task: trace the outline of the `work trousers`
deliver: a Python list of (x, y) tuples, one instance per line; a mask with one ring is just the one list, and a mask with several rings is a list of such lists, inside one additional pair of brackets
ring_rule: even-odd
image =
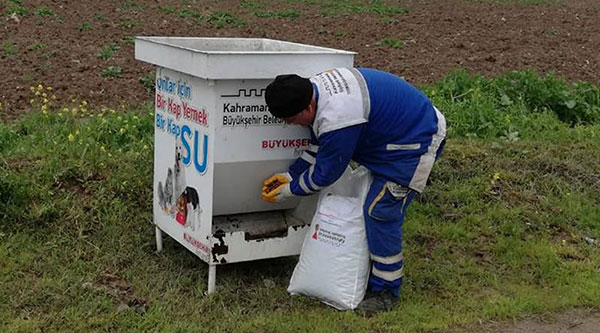
[(364, 212), (367, 237), (372, 265), (369, 280), (369, 289), (374, 292), (386, 289), (391, 291), (398, 298), (403, 278), (403, 268), (404, 260), (402, 246), (404, 218), (408, 207), (416, 192), (406, 187), (389, 182), (383, 178), (375, 176), (371, 185), (363, 208)]
[[(403, 225), (407, 209), (415, 195), (415, 191), (407, 187), (390, 182), (379, 176), (374, 176), (363, 209), (369, 250), (372, 263), (368, 286), (371, 291), (376, 292), (386, 289), (391, 291), (395, 296), (399, 298), (403, 277), (404, 258), (403, 253)], [(444, 149), (446, 141), (444, 138), (436, 152), (435, 161), (439, 159)]]

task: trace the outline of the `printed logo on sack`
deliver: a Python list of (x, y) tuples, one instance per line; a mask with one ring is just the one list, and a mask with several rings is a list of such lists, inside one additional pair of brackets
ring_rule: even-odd
[[(315, 231), (312, 236), (313, 239), (322, 243), (336, 247), (339, 247), (344, 245), (346, 241), (346, 235), (336, 232), (325, 229), (324, 227), (318, 224), (315, 224)], [(323, 213), (319, 213), (321, 216), (323, 222), (326, 223), (326, 219), (330, 217)]]

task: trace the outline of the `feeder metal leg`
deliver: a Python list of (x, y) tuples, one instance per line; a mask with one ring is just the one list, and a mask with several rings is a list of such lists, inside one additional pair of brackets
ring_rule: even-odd
[(155, 227), (156, 243), (157, 248), (157, 252), (161, 252), (163, 248), (163, 238), (162, 231), (157, 227)]
[(209, 264), (208, 281), (208, 287), (207, 294), (211, 294), (215, 292), (216, 286), (216, 269), (217, 265), (215, 265)]

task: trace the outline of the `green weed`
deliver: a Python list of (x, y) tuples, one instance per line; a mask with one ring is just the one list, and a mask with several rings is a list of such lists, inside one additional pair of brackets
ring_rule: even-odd
[(5, 10), (5, 15), (8, 16), (16, 15), (19, 16), (23, 16), (27, 15), (27, 11), (23, 2), (24, 1), (18, 0), (9, 0), (11, 7)]
[(118, 46), (114, 43), (110, 43), (106, 45), (96, 54), (96, 57), (102, 59), (107, 60), (111, 59), (114, 55), (120, 48), (119, 46)]
[(30, 83), (34, 81), (35, 79), (35, 77), (31, 74), (23, 74), (21, 77), (21, 81), (22, 81), (26, 83)]
[(276, 18), (280, 19), (284, 18), (295, 19), (299, 17), (300, 16), (300, 12), (296, 10), (293, 10), (289, 9), (291, 10), (269, 11), (255, 11), (254, 14), (256, 17), (265, 18)]
[(34, 14), (35, 16), (46, 17), (50, 17), (54, 15), (54, 13), (52, 9), (42, 6), (35, 8)]
[(385, 38), (376, 43), (378, 44), (376, 45), (389, 47), (397, 49), (401, 49), (405, 46), (406, 42), (395, 39), (397, 38), (388, 37), (390, 38)]
[(486, 3), (488, 2), (493, 3), (511, 3), (511, 2), (523, 4), (528, 5), (550, 5), (555, 6), (562, 5), (564, 2), (561, 0), (469, 0), (467, 1)]
[(117, 11), (121, 12), (130, 10), (135, 9), (133, 10), (137, 9), (138, 10), (143, 8), (144, 7), (137, 2), (135, 1), (125, 0), (118, 8), (117, 6)]
[(194, 10), (186, 8), (183, 8), (179, 10), (178, 15), (183, 18), (190, 19), (191, 19), (197, 22), (201, 22), (203, 18), (202, 14)]
[(94, 15), (94, 19), (98, 21), (101, 21), (102, 22), (106, 20), (106, 15), (103, 13), (95, 13)]
[(236, 27), (242, 26), (246, 24), (244, 20), (236, 17), (232, 14), (225, 12), (220, 12), (218, 11), (209, 13), (206, 17), (199, 12), (192, 9), (186, 8), (182, 8), (178, 11), (178, 15), (183, 18), (192, 20), (196, 23), (207, 23), (217, 28), (221, 28), (229, 25), (238, 26)]
[(46, 45), (42, 43), (36, 42), (37, 43), (33, 43), (28, 46), (27, 45), (27, 50), (31, 51), (40, 50), (46, 48)]
[(265, 8), (266, 4), (255, 1), (245, 0), (240, 2), (239, 7), (242, 8), (252, 10), (262, 9)]
[(138, 25), (138, 24), (135, 20), (129, 19), (125, 19), (120, 22), (120, 26), (126, 29), (130, 29), (133, 27)]
[(43, 61), (36, 66), (39, 70), (43, 72), (47, 72), (53, 69), (53, 65), (51, 61), (52, 60), (47, 59)]
[(123, 70), (121, 66), (108, 66), (101, 71), (101, 77), (108, 78), (119, 78), (121, 75)]
[(159, 10), (166, 14), (172, 14), (176, 12), (176, 8), (170, 5), (161, 5), (160, 7), (159, 5)]
[(331, 1), (311, 0), (304, 0), (304, 2), (317, 5), (321, 8), (321, 15), (327, 17), (334, 17), (347, 16), (354, 13), (371, 13), (379, 15), (400, 15), (408, 13), (408, 9), (401, 7), (390, 6), (386, 5), (385, 1), (379, 0), (362, 1), (350, 0)]
[(91, 30), (93, 27), (92, 23), (88, 22), (89, 21), (85, 21), (80, 24), (79, 29), (81, 32), (85, 32)]
[(247, 23), (243, 19), (235, 17), (234, 15), (226, 12), (213, 12), (205, 18), (205, 21), (210, 24), (217, 28), (221, 28), (230, 25), (238, 27), (245, 25)]
[(538, 131), (556, 126), (554, 119), (572, 126), (587, 124), (598, 124), (600, 120), (600, 87), (584, 82), (570, 84), (552, 74), (541, 76), (532, 71), (512, 72), (502, 77), (491, 79), (476, 75), (470, 75), (465, 71), (458, 71), (449, 74), (445, 79), (424, 89), (437, 106), (453, 119), (452, 132), (459, 136), (493, 138), (514, 136), (532, 138), (538, 137)]
[(398, 21), (395, 19), (387, 18), (384, 18), (380, 19), (380, 22), (387, 24), (396, 24)]
[(12, 58), (16, 55), (18, 51), (16, 43), (12, 41), (8, 40), (9, 41), (4, 41), (2, 44), (2, 57), (5, 58)]
[(127, 45), (134, 45), (135, 43), (134, 37), (132, 36), (126, 36), (122, 38), (122, 42)]
[(145, 91), (151, 92), (154, 90), (156, 77), (154, 72), (150, 72), (144, 76), (139, 78), (139, 83), (147, 90)]

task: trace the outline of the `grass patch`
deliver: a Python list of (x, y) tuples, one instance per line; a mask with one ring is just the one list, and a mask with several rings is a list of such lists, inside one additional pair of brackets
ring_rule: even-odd
[(42, 43), (36, 42), (37, 43), (33, 43), (26, 47), (28, 51), (33, 51), (45, 49), (46, 47), (46, 45)]
[(214, 12), (205, 17), (205, 22), (206, 22), (217, 28), (221, 28), (230, 25), (238, 27), (243, 26), (247, 23), (242, 19), (237, 17), (232, 14), (225, 12)]
[(102, 59), (107, 60), (111, 59), (114, 55), (120, 48), (119, 46), (118, 46), (114, 43), (110, 43), (106, 45), (96, 54), (96, 57)]
[(100, 75), (105, 78), (120, 78), (123, 70), (121, 66), (108, 66), (101, 71)]
[(106, 21), (106, 15), (103, 13), (95, 13), (94, 15), (94, 19), (97, 21), (103, 22)]
[(120, 22), (120, 26), (126, 29), (130, 29), (138, 25), (137, 21), (130, 19), (125, 19)]
[(91, 30), (93, 27), (92, 23), (88, 22), (89, 21), (85, 21), (81, 23), (79, 27), (80, 32), (85, 32)]
[(201, 13), (191, 9), (187, 8), (183, 8), (178, 11), (178, 15), (183, 18), (190, 19), (191, 19), (197, 22), (201, 22), (203, 18), (203, 16)]
[(133, 36), (126, 36), (121, 39), (121, 41), (126, 45), (133, 45), (135, 44), (135, 40)]
[(152, 92), (155, 86), (155, 81), (156, 77), (154, 72), (152, 71), (151, 71), (144, 76), (139, 78), (139, 82), (148, 92)]
[(176, 8), (170, 5), (161, 5), (160, 7), (159, 5), (159, 10), (164, 13), (167, 14), (172, 14), (176, 12)]
[(453, 120), (449, 131), (454, 135), (468, 137), (495, 138), (539, 138), (539, 133), (543, 132), (553, 139), (565, 135), (565, 131), (558, 123), (562, 122), (573, 128), (578, 125), (595, 124), (600, 123), (600, 86), (582, 82), (570, 84), (551, 73), (543, 76), (531, 71), (511, 72), (499, 78), (490, 79), (477, 75), (470, 75), (465, 71), (458, 71), (450, 74), (443, 80), (424, 89), (427, 95), (431, 97), (435, 105), (449, 118)]
[(383, 16), (389, 16), (402, 15), (408, 13), (408, 9), (401, 7), (387, 5), (385, 1), (381, 0), (360, 1), (354, 0), (341, 0), (335, 1), (313, 0), (303, 0), (302, 2), (313, 5), (319, 6), (321, 10), (320, 15), (327, 17), (335, 17), (348, 16), (352, 14), (363, 13), (370, 13)]
[(485, 3), (516, 3), (528, 5), (551, 5), (553, 6), (564, 5), (564, 1), (558, 0), (468, 0), (466, 1)]
[[(167, 237), (162, 254), (155, 254), (151, 209), (154, 117), (151, 107), (118, 112), (100, 109), (91, 114), (86, 104), (31, 113), (17, 122), (0, 125), (0, 279), (0, 331), (60, 330), (65, 331), (116, 330), (132, 331), (347, 332), (397, 331), (401, 332), (440, 331), (454, 325), (472, 325), (481, 320), (500, 320), (576, 306), (597, 306), (600, 302), (600, 246), (586, 242), (586, 237), (600, 239), (600, 124), (594, 118), (574, 124), (561, 118), (554, 108), (537, 109), (534, 95), (558, 84), (593, 107), (600, 105), (584, 93), (599, 88), (588, 84), (583, 90), (553, 77), (535, 76), (537, 89), (525, 88), (534, 75), (528, 72), (512, 73), (494, 80), (458, 72), (435, 84), (424, 88), (447, 117), (451, 129), (445, 153), (434, 169), (430, 186), (410, 207), (405, 228), (406, 275), (401, 304), (395, 310), (367, 320), (352, 313), (336, 311), (311, 299), (287, 296), (286, 289), (296, 258), (284, 258), (219, 267), (218, 293), (205, 297), (207, 265)], [(492, 120), (487, 132), (469, 135), (478, 124), (489, 122), (476, 106), (487, 105), (480, 101), (505, 94), (513, 103), (497, 101), (495, 113), (513, 115), (512, 128), (522, 134), (516, 141), (502, 136), (504, 124)], [(131, 304), (130, 309), (116, 311), (121, 303)]]
[(49, 17), (54, 16), (54, 13), (52, 9), (42, 6), (38, 7), (34, 10), (34, 15), (36, 16), (45, 17)]
[(394, 24), (398, 23), (398, 20), (390, 18), (382, 18), (381, 17), (380, 22), (387, 24)]
[(143, 6), (137, 2), (135, 1), (127, 0), (123, 2), (117, 9), (118, 12), (123, 12), (131, 10), (142, 10), (143, 8)]
[(403, 41), (401, 41), (395, 38), (389, 37), (390, 38), (385, 38), (376, 43), (378, 44), (376, 45), (382, 46), (389, 47), (397, 49), (402, 49), (407, 44)]
[(177, 13), (178, 16), (185, 19), (190, 20), (197, 24), (207, 24), (216, 28), (222, 28), (228, 26), (240, 27), (246, 25), (245, 20), (237, 17), (233, 14), (226, 12), (216, 11), (203, 14), (200, 12), (188, 7), (179, 8), (169, 5), (159, 6), (160, 11), (166, 14), (172, 14)]
[(266, 18), (291, 19), (295, 19), (299, 17), (300, 16), (300, 12), (299, 11), (290, 9), (290, 10), (268, 11), (256, 11), (254, 12), (254, 16), (262, 18)]
[(8, 16), (16, 15), (19, 16), (24, 16), (28, 13), (22, 0), (9, 0), (8, 2), (8, 6), (9, 6), (5, 11), (5, 15)]
[(265, 8), (266, 5), (263, 3), (255, 1), (245, 0), (240, 2), (239, 7), (245, 9), (254, 10), (261, 9)]
[(18, 51), (16, 43), (12, 41), (8, 40), (9, 41), (4, 41), (2, 44), (2, 57), (7, 58), (12, 58), (16, 55)]
[(36, 67), (41, 71), (43, 72), (47, 72), (53, 69), (54, 68), (52, 63), (51, 60), (47, 59), (43, 61), (39, 63), (38, 63)]

